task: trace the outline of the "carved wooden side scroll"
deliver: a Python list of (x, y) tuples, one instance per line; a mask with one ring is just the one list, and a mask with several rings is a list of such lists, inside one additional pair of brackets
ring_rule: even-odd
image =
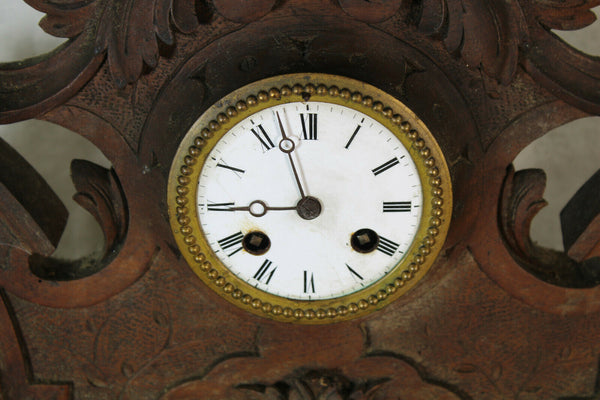
[[(600, 397), (600, 273), (598, 245), (598, 175), (592, 177), (563, 212), (567, 252), (556, 252), (536, 246), (529, 237), (530, 221), (543, 204), (544, 174), (540, 171), (513, 171), (512, 161), (525, 146), (551, 129), (575, 119), (600, 114), (600, 59), (581, 53), (560, 40), (551, 29), (580, 29), (592, 23), (598, 0), (530, 0), (508, 1), (466, 0), (412, 0), (376, 1), (346, 0), (150, 0), (26, 0), (29, 5), (47, 14), (40, 24), (47, 33), (69, 39), (63, 46), (42, 57), (0, 65), (0, 123), (38, 118), (64, 126), (92, 141), (114, 165), (111, 171), (78, 159), (71, 163), (77, 201), (99, 221), (107, 244), (98, 258), (65, 262), (51, 257), (68, 217), (63, 205), (33, 169), (4, 142), (0, 142), (0, 396), (1, 400), (44, 399), (589, 399)], [(233, 89), (262, 78), (292, 72), (323, 72), (351, 77), (374, 85), (406, 103), (430, 127), (450, 166), (455, 201), (449, 237), (432, 271), (409, 294), (369, 317), (330, 325), (308, 327), (270, 321), (236, 309), (207, 289), (188, 268), (173, 242), (166, 211), (166, 179), (175, 148), (199, 114)]]

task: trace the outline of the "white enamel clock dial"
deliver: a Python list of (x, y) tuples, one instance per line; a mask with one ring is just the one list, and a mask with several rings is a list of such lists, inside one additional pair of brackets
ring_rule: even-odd
[(258, 315), (285, 322), (320, 324), (354, 318), (380, 309), (413, 288), (431, 267), (440, 251), (447, 233), (452, 207), (450, 175), (441, 150), (425, 125), (401, 102), (376, 88), (348, 78), (323, 74), (292, 74), (268, 78), (245, 86), (227, 95), (201, 115), (179, 144), (169, 176), (168, 196), (169, 216), (175, 239), (184, 259), (205, 285), (236, 306)]
[[(197, 196), (197, 210), (201, 227), (212, 250), (231, 272), (250, 285), (277, 296), (298, 300), (330, 299), (346, 295), (365, 288), (388, 274), (405, 256), (415, 237), (420, 222), (423, 199), (421, 181), (415, 164), (406, 148), (388, 128), (360, 111), (338, 104), (308, 101), (287, 103), (266, 108), (240, 121), (221, 138), (209, 154), (199, 176)], [(306, 207), (317, 207), (307, 216)]]

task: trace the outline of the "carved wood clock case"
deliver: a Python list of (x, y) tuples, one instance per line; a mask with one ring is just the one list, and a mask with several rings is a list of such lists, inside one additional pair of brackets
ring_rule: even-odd
[(515, 171), (511, 163), (524, 147), (556, 126), (600, 112), (600, 60), (577, 51), (559, 39), (551, 29), (580, 29), (592, 23), (598, 0), (302, 0), (26, 0), (47, 15), (39, 22), (46, 33), (70, 39), (48, 55), (0, 66), (0, 123), (36, 118), (61, 125), (92, 141), (113, 164), (110, 170), (80, 159), (70, 165), (78, 203), (98, 220), (106, 241), (101, 256), (65, 261), (52, 256), (68, 217), (65, 207), (36, 171), (4, 141), (0, 147), (0, 400), (65, 399), (597, 399), (600, 395), (600, 173), (590, 178), (562, 212), (565, 253), (539, 247), (529, 237), (530, 222), (542, 206), (546, 175), (540, 170)]

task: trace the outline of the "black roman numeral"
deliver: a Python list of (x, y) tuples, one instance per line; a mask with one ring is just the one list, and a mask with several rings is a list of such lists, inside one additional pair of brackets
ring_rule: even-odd
[(377, 250), (389, 256), (393, 256), (394, 252), (395, 253), (399, 246), (400, 245), (390, 240), (380, 236), (378, 245), (377, 246)]
[(208, 211), (234, 211), (231, 207), (235, 205), (234, 201), (229, 203), (217, 203), (207, 204), (206, 206)]
[(354, 131), (350, 138), (345, 146), (345, 149), (348, 149), (350, 145), (356, 136), (358, 132), (362, 126), (360, 125), (358, 125)]
[(303, 133), (303, 140), (317, 140), (317, 113), (309, 113), (305, 114), (301, 113), (300, 115)]
[(227, 255), (230, 257), (238, 252), (243, 249), (241, 244), (244, 236), (241, 231), (233, 234), (218, 241), (219, 244), (223, 250), (230, 249), (234, 251)]
[(309, 278), (309, 272), (305, 270), (303, 271), (304, 281), (304, 293), (308, 293), (310, 292), (315, 293), (314, 275), (311, 271)]
[(253, 278), (257, 280), (257, 281), (261, 281), (265, 276), (267, 281), (263, 282), (268, 285), (270, 281), (277, 268), (277, 267), (270, 269), (272, 263), (270, 260), (266, 259), (265, 260), (261, 266), (258, 270), (254, 275)]
[(376, 176), (395, 166), (399, 164), (399, 160), (395, 156), (394, 158), (388, 161), (374, 169), (372, 171), (374, 174)]
[(400, 202), (383, 202), (383, 212), (410, 212), (412, 208), (412, 202), (410, 201), (402, 201)]
[(245, 170), (244, 170), (234, 167), (227, 165), (224, 163), (219, 163), (218, 162), (217, 167), (219, 167), (230, 170), (236, 172), (241, 173), (245, 173)]
[(255, 127), (257, 128), (252, 128), (251, 130), (255, 137), (260, 141), (262, 145), (267, 151), (271, 149), (275, 146), (270, 138), (262, 126), (260, 124)]
[(347, 268), (353, 276), (355, 276), (361, 280), (363, 280), (363, 277), (347, 264), (346, 265)]

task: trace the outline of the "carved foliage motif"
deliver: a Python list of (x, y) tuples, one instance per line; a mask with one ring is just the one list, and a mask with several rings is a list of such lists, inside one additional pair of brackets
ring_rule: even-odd
[[(85, 0), (69, 0), (56, 3), (43, 0), (26, 0), (30, 5), (47, 14), (39, 24), (49, 34), (72, 39), (68, 44), (38, 61), (17, 66), (0, 67), (0, 81), (22, 81), (25, 85), (0, 87), (4, 92), (0, 98), (0, 121), (28, 118), (65, 100), (89, 80), (106, 56), (114, 83), (120, 88), (137, 81), (146, 69), (154, 69), (162, 52), (161, 47), (175, 45), (175, 31), (189, 35), (201, 25), (215, 20), (214, 12), (235, 23), (245, 24), (263, 17), (274, 9), (276, 2), (272, 0), (243, 2), (243, 6), (229, 0), (198, 1), (192, 0)], [(549, 29), (579, 29), (593, 22), (596, 16), (589, 9), (600, 4), (599, 0), (579, 1), (513, 2), (482, 0), (436, 0), (369, 2), (340, 0), (339, 5), (349, 16), (368, 23), (377, 24), (390, 18), (397, 13), (406, 14), (408, 24), (415, 24), (420, 32), (443, 41), (447, 51), (459, 57), (471, 68), (479, 68), (503, 84), (509, 84), (515, 76), (520, 55), (525, 55), (524, 65), (542, 84), (563, 97), (593, 112), (599, 112), (598, 79), (599, 61), (575, 51), (550, 33)], [(33, 84), (61, 70), (60, 78), (41, 93), (33, 92)], [(572, 79), (566, 69), (578, 75), (578, 80)], [(572, 69), (571, 65), (580, 65), (580, 69)], [(64, 63), (65, 58), (71, 60), (70, 65)]]
[(33, 254), (29, 259), (30, 267), (34, 274), (43, 279), (62, 280), (68, 280), (79, 279), (94, 274), (107, 265), (114, 259), (125, 237), (127, 229), (127, 207), (122, 189), (114, 170), (109, 170), (85, 160), (73, 160), (71, 166), (73, 181), (78, 192), (74, 196), (74, 200), (94, 216), (101, 228), (104, 235), (104, 248), (100, 255), (91, 255), (88, 259), (73, 261), (58, 260), (38, 254)]
[(122, 87), (127, 83), (136, 81), (142, 73), (144, 63), (151, 68), (155, 67), (158, 60), (159, 42), (170, 45), (174, 43), (171, 22), (180, 32), (189, 33), (198, 28), (200, 16), (196, 16), (195, 0), (163, 0), (159, 1), (137, 0), (116, 1), (104, 0), (89, 0), (85, 1), (73, 0), (57, 3), (40, 0), (28, 0), (31, 6), (47, 14), (39, 24), (48, 33), (56, 37), (74, 38), (82, 34), (86, 35), (95, 34), (93, 52), (100, 54), (107, 51), (111, 72), (117, 86)]
[(397, 374), (402, 374), (404, 379), (395, 379), (391, 377), (387, 377), (376, 379), (359, 379), (351, 380), (335, 371), (323, 370), (312, 370), (294, 375), (269, 385), (261, 384), (243, 384), (237, 385), (237, 389), (246, 393), (246, 399), (267, 400), (382, 400), (400, 396), (407, 399), (419, 399), (460, 400), (458, 396), (445, 388), (424, 382), (415, 376), (414, 372), (400, 369)]
[[(249, 400), (382, 400), (396, 398), (411, 400), (471, 400), (470, 396), (449, 384), (436, 380), (425, 378), (411, 365), (400, 357), (390, 354), (366, 356), (339, 369), (299, 369), (283, 377), (279, 380), (273, 381), (271, 376), (264, 376), (265, 382), (258, 376), (251, 382), (238, 382), (235, 376), (223, 376), (222, 370), (218, 377), (211, 374), (201, 380), (187, 382), (172, 389), (164, 396), (163, 400), (191, 400), (202, 394), (208, 399), (220, 399), (229, 398)], [(242, 361), (253, 366), (268, 365), (268, 363), (246, 359)], [(229, 364), (228, 369), (233, 371), (242, 369)]]
[(580, 29), (594, 22), (597, 17), (590, 9), (600, 5), (600, 0), (588, 0), (584, 1), (574, 0), (562, 1), (549, 0), (533, 2), (521, 2), (529, 29), (529, 42), (524, 44), (524, 65), (528, 72), (541, 84), (555, 95), (589, 113), (600, 114), (600, 62), (598, 58), (580, 52), (558, 38), (550, 29), (567, 30), (573, 30)]
[[(55, 281), (79, 279), (97, 272), (108, 264), (116, 255), (124, 239), (127, 228), (127, 208), (121, 186), (115, 173), (88, 161), (76, 160), (72, 161), (72, 177), (78, 191), (74, 199), (93, 215), (101, 226), (105, 239), (104, 250), (101, 255), (92, 255), (86, 259), (71, 261), (58, 260), (51, 257), (66, 224), (67, 212), (61, 201), (38, 173), (15, 151), (5, 142), (0, 140), (1, 163), (4, 163), (0, 189), (3, 193), (2, 202), (5, 209), (12, 212), (1, 214), (0, 231), (0, 250), (3, 255), (1, 270), (26, 275), (32, 274), (42, 279)], [(8, 174), (13, 167), (17, 173)], [(8, 278), (0, 277), (0, 282)]]
[[(525, 269), (547, 282), (557, 285), (576, 288), (589, 287), (594, 287), (600, 284), (600, 261), (599, 257), (593, 257), (588, 260), (574, 260), (565, 253), (542, 248), (533, 243), (530, 237), (530, 231), (531, 223), (537, 212), (547, 204), (542, 197), (545, 188), (546, 176), (542, 170), (524, 170), (516, 172), (510, 167), (504, 185), (500, 206), (500, 224), (504, 238), (513, 255)], [(567, 222), (573, 225), (584, 224), (580, 231), (584, 230), (588, 223), (594, 223), (594, 219), (578, 218), (577, 214)], [(593, 203), (597, 203), (597, 196), (583, 196)], [(588, 240), (593, 248), (597, 243), (597, 238)], [(593, 186), (595, 191), (600, 188), (597, 184)], [(587, 254), (594, 251), (582, 251)]]
[(423, 0), (421, 6), (418, 27), (421, 32), (442, 39), (448, 51), (462, 58), (467, 65), (476, 68), (481, 67), (488, 74), (506, 85), (511, 82), (516, 71), (519, 53), (519, 47), (526, 39), (527, 28), (518, 2), (465, 0), (461, 1), (439, 0)]
[[(597, 94), (600, 63), (596, 58), (578, 52), (557, 38), (550, 29), (571, 30), (580, 29), (594, 22), (597, 16), (589, 10), (600, 4), (599, 0), (537, 1), (493, 1), (463, 0), (459, 1), (443, 0), (422, 0), (413, 10), (413, 17), (420, 31), (442, 41), (449, 52), (460, 57), (470, 68), (479, 68), (503, 84), (509, 84), (514, 78), (521, 55), (527, 69), (542, 84), (568, 101), (573, 102), (590, 112), (600, 113), (600, 99)], [(572, 78), (575, 73), (578, 79)]]

